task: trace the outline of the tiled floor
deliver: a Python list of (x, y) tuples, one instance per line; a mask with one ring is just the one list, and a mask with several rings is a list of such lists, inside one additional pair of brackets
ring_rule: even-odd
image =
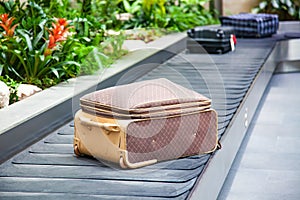
[(300, 200), (300, 73), (283, 73), (281, 74), (275, 74), (272, 79), (258, 108), (253, 121), (237, 155), (233, 165), (227, 177), (226, 181), (220, 194), (218, 200), (290, 200)]

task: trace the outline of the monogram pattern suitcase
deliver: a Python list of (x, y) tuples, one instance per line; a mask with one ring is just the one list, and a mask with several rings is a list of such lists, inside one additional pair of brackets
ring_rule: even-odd
[(76, 113), (74, 121), (75, 130), (74, 139), (74, 153), (79, 156), (86, 155), (92, 156), (99, 160), (117, 164), (123, 168), (136, 168), (146, 166), (161, 161), (169, 160), (199, 154), (209, 153), (215, 151), (218, 145), (217, 130), (217, 112), (211, 108), (211, 100), (200, 94), (176, 84), (166, 79), (154, 79), (156, 80), (143, 81), (130, 84), (117, 86), (94, 92), (84, 96), (80, 99), (81, 103), (81, 109)]
[(237, 37), (253, 37), (257, 38), (262, 37), (268, 37), (277, 32), (279, 26), (279, 22), (278, 15), (274, 14), (258, 13), (260, 14), (242, 13), (238, 14), (229, 16), (224, 16), (220, 17), (220, 19), (222, 26), (228, 26), (234, 28)]

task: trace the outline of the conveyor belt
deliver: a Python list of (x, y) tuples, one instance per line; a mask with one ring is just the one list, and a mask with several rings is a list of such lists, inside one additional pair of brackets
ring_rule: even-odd
[[(0, 199), (83, 199), (114, 199), (118, 200), (129, 199), (156, 200), (173, 199), (177, 200), (186, 199), (199, 177), (211, 155), (201, 155), (165, 162), (135, 170), (119, 170), (108, 167), (95, 160), (87, 158), (78, 158), (74, 156), (72, 144), (73, 140), (73, 124), (71, 122), (4, 163), (0, 167)], [(222, 55), (211, 55), (210, 57), (203, 55), (181, 53), (138, 79), (143, 80), (164, 77), (212, 98), (213, 106), (219, 114), (219, 138), (223, 134), (238, 108), (253, 80), (275, 45), (276, 40), (271, 39), (239, 39), (236, 51)]]

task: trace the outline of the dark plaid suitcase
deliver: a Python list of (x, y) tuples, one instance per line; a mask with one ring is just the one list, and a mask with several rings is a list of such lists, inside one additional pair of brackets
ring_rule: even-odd
[(76, 113), (74, 121), (75, 130), (74, 139), (74, 151), (76, 155), (87, 155), (95, 157), (99, 160), (117, 164), (123, 168), (137, 168), (152, 164), (161, 161), (199, 154), (209, 153), (215, 151), (218, 145), (217, 130), (217, 113), (211, 107), (211, 100), (200, 94), (176, 84), (166, 79), (154, 79), (156, 80), (143, 81), (130, 84), (117, 86), (94, 92), (84, 96), (81, 99), (81, 109)]
[(233, 28), (229, 27), (224, 27), (216, 26), (218, 27), (211, 26), (213, 27), (196, 27), (187, 31), (188, 38), (187, 43), (187, 49), (189, 53), (216, 53), (220, 54), (235, 50), (236, 40), (234, 30)]
[(222, 26), (229, 26), (233, 28), (234, 28), (236, 36), (239, 37), (268, 37), (276, 33), (278, 29), (279, 25), (279, 22), (278, 15), (274, 14), (269, 14), (261, 13), (257, 14), (245, 13), (240, 13), (242, 14), (238, 14), (229, 16), (224, 16), (220, 17), (220, 19)]

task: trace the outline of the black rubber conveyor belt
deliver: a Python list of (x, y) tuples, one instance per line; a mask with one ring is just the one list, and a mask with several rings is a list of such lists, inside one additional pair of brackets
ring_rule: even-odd
[[(73, 153), (73, 123), (66, 125), (4, 163), (0, 167), (0, 199), (73, 199), (112, 199), (119, 200), (132, 199), (153, 200), (176, 199), (186, 199), (211, 155), (202, 155), (190, 157), (162, 163), (134, 170), (119, 170), (108, 167), (95, 160), (88, 158), (77, 158)], [(201, 93), (212, 98), (213, 106), (219, 114), (219, 136), (221, 137), (244, 97), (253, 80), (275, 45), (276, 40), (267, 37), (266, 39), (239, 39), (236, 51), (221, 55), (210, 55), (188, 54), (184, 52), (174, 57), (137, 80), (142, 80), (163, 77)]]

